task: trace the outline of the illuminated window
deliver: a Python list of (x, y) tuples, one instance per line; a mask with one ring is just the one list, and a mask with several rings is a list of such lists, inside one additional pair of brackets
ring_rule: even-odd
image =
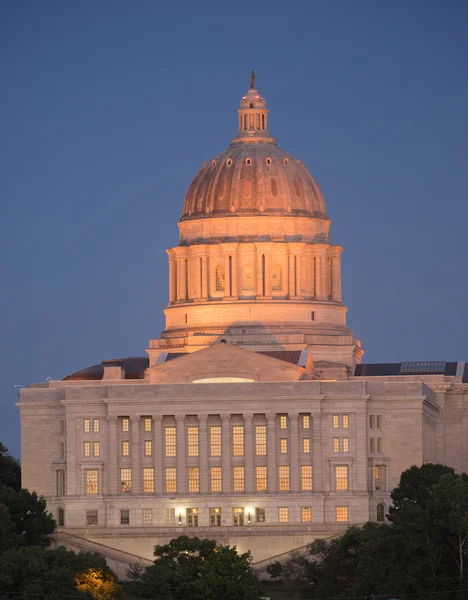
[(289, 466), (279, 466), (279, 490), (282, 491), (289, 491), (290, 489), (290, 475)]
[(309, 429), (310, 427), (310, 416), (308, 415), (303, 415), (302, 418), (302, 425), (303, 429)]
[(56, 471), (56, 495), (59, 496), (64, 496), (66, 492), (66, 475), (64, 470), (60, 470)]
[(286, 415), (280, 415), (280, 429), (287, 429), (288, 420)]
[(197, 508), (188, 508), (186, 511), (186, 521), (188, 526), (193, 526), (197, 527), (199, 523), (198, 519), (199, 517), (199, 509)]
[(275, 264), (272, 268), (272, 290), (282, 290), (282, 269), (281, 265), (277, 264)]
[(144, 443), (144, 455), (147, 456), (152, 456), (152, 441), (150, 440), (145, 440)]
[(211, 467), (210, 471), (211, 475), (211, 492), (222, 492), (222, 468), (220, 467)]
[(124, 432), (128, 432), (129, 430), (129, 419), (128, 417), (125, 417), (121, 418), (121, 431)]
[(335, 490), (348, 490), (348, 466), (335, 466)]
[(210, 521), (210, 526), (221, 526), (221, 514), (222, 516), (221, 508), (211, 508), (209, 509)]
[(301, 507), (301, 522), (304, 523), (310, 523), (311, 521), (311, 507)]
[(142, 511), (142, 524), (145, 525), (152, 525), (153, 521), (153, 512), (151, 508), (143, 508)]
[(188, 470), (188, 477), (189, 487), (188, 491), (191, 492), (199, 492), (199, 468), (197, 467), (189, 467)]
[(84, 457), (90, 457), (91, 453), (91, 445), (89, 441), (85, 441), (84, 444), (83, 449), (83, 453)]
[(342, 440), (343, 450), (344, 453), (348, 453), (349, 451), (349, 439), (348, 437), (344, 437)]
[(98, 418), (94, 418), (93, 421), (93, 431), (94, 433), (98, 433), (100, 430), (100, 421)]
[(87, 418), (83, 420), (83, 429), (85, 433), (89, 433), (90, 431), (90, 419)]
[(152, 430), (152, 418), (150, 417), (145, 417), (144, 420), (144, 431), (147, 432), (151, 432)]
[(122, 456), (129, 456), (129, 441), (125, 440), (123, 441), (122, 442)]
[(339, 427), (339, 415), (333, 415), (333, 427), (334, 429), (338, 429)]
[(334, 437), (333, 440), (333, 452), (335, 453), (339, 453), (340, 451), (340, 440), (338, 437)]
[(381, 429), (382, 421), (382, 417), (381, 415), (377, 415), (377, 429)]
[(130, 520), (129, 509), (121, 509), (120, 512), (120, 524), (123, 525), (128, 525), (130, 524)]
[(283, 454), (287, 454), (288, 450), (288, 439), (286, 438), (281, 438), (280, 441), (280, 453)]
[(369, 428), (372, 429), (374, 428), (374, 415), (370, 415), (369, 418)]
[(87, 510), (86, 513), (86, 522), (88, 526), (94, 526), (98, 525), (98, 511), (96, 510)]
[(233, 456), (244, 456), (244, 426), (233, 426)]
[(86, 494), (90, 495), (93, 494), (98, 494), (98, 470), (86, 470)]
[(256, 425), (256, 455), (261, 456), (266, 455), (266, 425)]
[(244, 524), (244, 508), (242, 507), (236, 507), (232, 509), (233, 519), (233, 525), (236, 526), (243, 526)]
[(349, 517), (348, 516), (348, 507), (346, 506), (337, 506), (335, 508), (336, 522), (348, 522)]
[(265, 466), (256, 466), (256, 491), (266, 491), (267, 489), (267, 467)]
[(166, 508), (165, 511), (165, 524), (168, 525), (175, 525), (175, 508)]
[(382, 453), (382, 438), (376, 438), (376, 449), (377, 453)]
[(244, 490), (244, 467), (242, 466), (237, 466), (233, 467), (233, 491), (236, 492), (243, 492)]
[(382, 467), (380, 466), (374, 466), (374, 486), (375, 490), (381, 490), (382, 488)]
[(124, 468), (120, 470), (121, 476), (121, 492), (126, 493), (131, 492), (131, 469), (127, 468)]
[(95, 441), (93, 444), (93, 456), (96, 457), (100, 457), (100, 443), (99, 441)]
[(154, 493), (154, 469), (152, 468), (144, 468), (143, 471), (143, 492), (146, 493)]
[(378, 504), (376, 509), (377, 517), (377, 522), (384, 522), (385, 520), (385, 508), (384, 504)]
[(265, 522), (266, 518), (266, 512), (264, 508), (257, 508), (255, 509), (256, 521), (258, 523)]
[(175, 493), (176, 491), (176, 468), (172, 467), (165, 469), (165, 489), (166, 493)]
[(302, 465), (301, 468), (301, 487), (302, 491), (311, 491), (312, 489), (312, 466), (308, 465)]
[(310, 453), (310, 438), (303, 438), (302, 443), (302, 447), (303, 453)]
[(210, 456), (221, 456), (221, 426), (210, 426)]
[(344, 429), (348, 429), (349, 427), (349, 415), (342, 415), (342, 428)]
[(176, 457), (176, 427), (165, 427), (165, 453), (166, 457)]
[(196, 427), (192, 426), (187, 428), (188, 452), (188, 456), (198, 456), (199, 452), (199, 428), (195, 426)]
[(223, 266), (219, 265), (216, 267), (215, 274), (215, 286), (216, 291), (224, 291), (225, 289), (225, 274)]
[(254, 271), (252, 265), (245, 265), (242, 269), (242, 290), (254, 290)]
[(278, 512), (278, 519), (279, 523), (288, 523), (289, 521), (289, 511), (288, 507), (279, 507)]

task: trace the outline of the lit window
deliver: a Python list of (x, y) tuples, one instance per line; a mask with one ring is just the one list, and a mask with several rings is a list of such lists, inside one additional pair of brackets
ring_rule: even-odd
[(191, 426), (187, 428), (188, 452), (188, 456), (198, 456), (199, 452), (199, 428), (195, 426)]
[(85, 433), (89, 433), (90, 431), (90, 420), (91, 419), (87, 418), (83, 420), (83, 429)]
[(266, 491), (267, 489), (267, 467), (265, 466), (256, 466), (256, 491)]
[(215, 281), (216, 291), (223, 291), (224, 293), (225, 287), (225, 275), (224, 268), (220, 265), (219, 264), (216, 268), (215, 273)]
[(165, 427), (165, 453), (166, 457), (176, 457), (176, 427)]
[(348, 507), (346, 506), (337, 506), (335, 508), (336, 522), (348, 522), (349, 518), (348, 513)]
[(289, 466), (279, 466), (279, 490), (282, 491), (289, 491), (290, 487), (289, 470)]
[(188, 470), (188, 479), (189, 487), (188, 491), (191, 492), (199, 492), (199, 468), (197, 467), (189, 467)]
[(143, 492), (146, 493), (154, 493), (154, 469), (152, 468), (144, 468), (143, 471)]
[(374, 453), (375, 451), (375, 438), (370, 438), (369, 441), (369, 449), (370, 453)]
[(121, 509), (120, 512), (120, 524), (123, 525), (129, 525), (130, 523), (129, 509)]
[(382, 417), (381, 415), (377, 415), (377, 429), (381, 429), (382, 421)]
[(186, 521), (188, 526), (193, 526), (197, 527), (198, 526), (199, 510), (198, 508), (188, 508), (186, 511)]
[(209, 509), (210, 521), (210, 526), (221, 526), (221, 508), (211, 508)]
[(131, 469), (127, 468), (124, 468), (120, 470), (121, 476), (121, 492), (126, 493), (131, 492)]
[(344, 429), (348, 429), (349, 427), (349, 415), (342, 415), (342, 428)]
[(211, 492), (221, 492), (222, 490), (222, 468), (220, 467), (211, 467), (210, 471), (211, 473)]
[(349, 439), (348, 437), (344, 437), (342, 441), (343, 445), (343, 451), (344, 453), (348, 453), (349, 451)]
[(57, 496), (64, 496), (66, 492), (66, 477), (65, 472), (64, 470), (60, 470), (56, 472), (56, 488)]
[(125, 440), (123, 441), (122, 442), (122, 456), (129, 456), (129, 441)]
[(244, 426), (233, 426), (233, 456), (244, 456)]
[(333, 452), (335, 453), (339, 453), (340, 451), (340, 440), (338, 437), (334, 437), (333, 440)]
[(128, 432), (129, 430), (129, 418), (127, 417), (123, 417), (121, 420), (121, 431), (124, 432)]
[(96, 510), (87, 510), (86, 513), (86, 522), (88, 526), (94, 526), (98, 525), (98, 511)]
[(377, 453), (382, 453), (382, 438), (376, 438), (377, 446), (376, 445)]
[(303, 429), (309, 429), (310, 427), (310, 416), (308, 415), (303, 415), (302, 418), (302, 425)]
[(339, 427), (339, 415), (333, 415), (333, 427), (334, 429), (338, 429)]
[(257, 508), (255, 509), (256, 513), (256, 522), (258, 523), (265, 522), (266, 518), (266, 512), (264, 508)]
[(378, 504), (377, 507), (376, 511), (377, 513), (377, 522), (384, 522), (385, 520), (385, 508), (384, 504)]
[(86, 470), (86, 494), (90, 495), (93, 494), (98, 494), (98, 470)]
[(370, 415), (369, 418), (369, 428), (372, 429), (374, 428), (374, 415)]
[(287, 429), (287, 416), (285, 415), (280, 415), (280, 429)]
[(243, 492), (244, 490), (244, 467), (242, 466), (235, 466), (237, 467), (233, 467), (233, 484), (234, 482), (233, 491), (236, 492)]
[(62, 507), (61, 506), (58, 510), (58, 526), (61, 527), (65, 526), (65, 517), (64, 508)]
[(152, 456), (152, 441), (150, 440), (145, 440), (144, 445), (144, 455), (147, 456)]
[(302, 491), (311, 491), (312, 489), (312, 466), (308, 465), (302, 465), (301, 468), (301, 487)]
[(311, 521), (311, 507), (301, 507), (301, 522), (306, 523), (310, 523)]
[(83, 455), (86, 457), (90, 457), (91, 453), (91, 445), (89, 441), (85, 441), (84, 444), (83, 451)]
[(256, 456), (262, 456), (266, 455), (266, 425), (256, 425)]
[(335, 466), (335, 486), (336, 490), (348, 490), (348, 466)]
[(210, 426), (210, 456), (221, 456), (221, 426)]
[(165, 524), (168, 525), (175, 525), (175, 508), (166, 508), (165, 511)]
[(244, 508), (242, 507), (236, 507), (232, 509), (233, 519), (233, 525), (236, 526), (243, 526), (244, 524)]
[(375, 490), (379, 490), (382, 489), (382, 467), (380, 466), (375, 466), (374, 469), (374, 484)]
[[(272, 290), (276, 290), (278, 291), (282, 290), (282, 269), (281, 265), (277, 264), (275, 264), (272, 268)], [(277, 194), (272, 194), (275, 195)]]
[[(151, 432), (152, 430), (152, 418), (150, 417), (145, 417), (144, 420), (144, 431), (147, 432)], [(143, 510), (145, 510), (144, 508)]]
[(176, 491), (176, 468), (172, 467), (165, 469), (165, 487), (166, 493), (175, 493)]
[(153, 512), (151, 508), (143, 508), (142, 511), (142, 524), (145, 525), (152, 525), (153, 521)]
[(303, 453), (310, 453), (310, 438), (303, 438), (302, 443), (303, 441), (302, 447), (303, 445)]
[(99, 441), (95, 441), (93, 444), (93, 456), (96, 457), (100, 457), (100, 443)]
[(244, 265), (242, 269), (242, 290), (254, 290), (254, 271), (252, 265)]
[(93, 431), (94, 433), (98, 433), (100, 430), (100, 422), (98, 418), (94, 418), (96, 419), (93, 419)]
[(279, 507), (278, 512), (278, 519), (279, 523), (288, 523), (289, 521), (289, 511), (288, 507)]
[(287, 454), (288, 450), (288, 439), (286, 438), (281, 438), (280, 441), (280, 453), (283, 454)]

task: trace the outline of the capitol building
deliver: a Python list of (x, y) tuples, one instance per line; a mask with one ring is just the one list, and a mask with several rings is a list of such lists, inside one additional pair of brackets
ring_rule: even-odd
[(460, 471), (468, 471), (468, 362), (362, 363), (364, 349), (347, 325), (341, 286), (341, 246), (332, 244), (325, 200), (317, 183), (305, 164), (278, 146), (270, 131), (270, 113), (252, 78), (251, 87), (241, 99), (237, 115), (237, 131), (228, 148), (203, 164), (191, 183), (182, 206), (179, 243), (168, 250), (168, 304), (165, 310), (165, 329), (157, 339), (150, 339), (145, 357), (108, 360), (57, 380), (31, 385), (20, 393), (23, 486), (44, 496), (60, 530), (79, 539), (149, 559), (155, 546), (182, 534), (213, 538), (252, 552), (254, 562), (263, 561), (367, 521), (385, 522), (390, 490), (398, 484), (401, 472), (411, 466), (440, 461)]

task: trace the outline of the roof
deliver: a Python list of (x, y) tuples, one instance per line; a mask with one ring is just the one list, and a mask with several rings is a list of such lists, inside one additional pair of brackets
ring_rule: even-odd
[[(257, 353), (290, 363), (298, 365), (301, 353), (301, 350), (295, 351), (287, 351), (284, 350), (280, 351), (258, 351)], [(165, 362), (178, 358), (189, 353), (168, 353)]]
[(355, 373), (356, 377), (390, 376), (421, 375), (427, 375), (462, 376), (462, 383), (468, 383), (468, 363), (464, 362), (428, 361), (416, 361), (415, 362), (387, 363), (361, 364), (356, 366)]
[(129, 358), (106, 360), (99, 364), (81, 370), (63, 378), (64, 381), (81, 380), (102, 380), (104, 373), (104, 366), (121, 366), (124, 370), (124, 379), (143, 379), (145, 371), (149, 365), (149, 357), (129, 357)]

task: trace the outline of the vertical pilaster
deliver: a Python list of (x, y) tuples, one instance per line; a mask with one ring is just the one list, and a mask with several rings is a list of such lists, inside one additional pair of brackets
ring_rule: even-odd
[(257, 284), (256, 287), (256, 296), (261, 298), (264, 294), (263, 285), (263, 254), (257, 246), (257, 257), (256, 280)]
[(221, 414), (222, 426), (222, 434), (221, 438), (222, 446), (222, 489), (224, 494), (227, 494), (231, 493), (231, 481), (232, 477), (231, 470), (231, 443), (230, 420), (230, 414)]
[(255, 489), (254, 484), (254, 464), (253, 466), (254, 457), (253, 422), (253, 413), (244, 413), (244, 449), (245, 459), (244, 463), (245, 475), (245, 491), (248, 493), (253, 493)]
[(177, 298), (177, 266), (176, 259), (169, 253), (173, 251), (168, 251), (169, 257), (169, 302), (174, 303)]
[(233, 250), (231, 257), (231, 294), (235, 299), (238, 295), (238, 279), (237, 250)]
[(209, 471), (208, 462), (208, 447), (207, 424), (207, 414), (198, 415), (199, 423), (199, 464), (200, 486), (200, 494), (208, 494), (208, 469)]
[(224, 297), (226, 298), (231, 296), (231, 265), (230, 256), (228, 253), (224, 255), (224, 266), (225, 276)]
[(272, 292), (271, 269), (271, 252), (269, 251), (265, 253), (265, 293), (266, 297), (271, 298), (272, 296)]
[(288, 255), (288, 279), (289, 297), (291, 298), (295, 297), (295, 274), (294, 255), (290, 252)]
[(322, 285), (322, 299), (329, 299), (329, 266), (328, 259), (325, 255), (320, 258), (321, 265)]
[(83, 420), (67, 415), (66, 423), (67, 439), (67, 455), (66, 492), (67, 496), (81, 495), (83, 492), (79, 487), (77, 470), (78, 456), (80, 456), (77, 441), (80, 437), (78, 434), (80, 426), (82, 427)]
[(313, 490), (320, 492), (324, 491), (323, 484), (323, 469), (324, 467), (322, 455), (322, 417), (320, 412), (312, 414), (312, 452)]
[(341, 258), (338, 256), (332, 258), (332, 300), (338, 302), (342, 302), (341, 279)]
[(162, 422), (163, 418), (162, 415), (155, 415), (153, 418), (153, 460), (155, 483), (155, 493), (158, 495), (164, 493), (164, 484), (163, 475), (164, 471), (163, 456), (163, 431)]
[(303, 296), (302, 295), (302, 277), (301, 260), (301, 256), (300, 254), (296, 254), (295, 258), (296, 272), (296, 295), (299, 297)]
[(323, 299), (322, 286), (322, 265), (320, 256), (316, 256), (315, 259), (315, 297), (318, 299)]
[(186, 442), (185, 419), (185, 415), (177, 415), (176, 418), (177, 423), (176, 430), (176, 466), (177, 464), (176, 480), (177, 494), (186, 494), (186, 480), (187, 476), (186, 471)]
[(207, 299), (210, 297), (209, 284), (210, 279), (209, 274), (209, 257), (205, 255), (202, 259), (202, 287), (203, 291), (202, 293), (203, 299)]
[(118, 472), (118, 453), (117, 430), (117, 416), (112, 415), (107, 417), (108, 425), (108, 451), (107, 474), (107, 478), (108, 483), (107, 488), (110, 495), (118, 495), (118, 483), (119, 479)]
[(132, 476), (131, 491), (132, 495), (139, 495), (141, 492), (141, 468), (140, 445), (140, 415), (132, 415), (131, 418), (131, 468)]
[(277, 493), (277, 458), (276, 435), (276, 413), (268, 413), (267, 416), (267, 479), (268, 491), (271, 493)]
[(299, 473), (299, 443), (298, 422), (299, 416), (297, 412), (289, 412), (290, 432), (290, 462), (291, 492), (295, 493), (300, 490), (299, 483), (300, 476)]

